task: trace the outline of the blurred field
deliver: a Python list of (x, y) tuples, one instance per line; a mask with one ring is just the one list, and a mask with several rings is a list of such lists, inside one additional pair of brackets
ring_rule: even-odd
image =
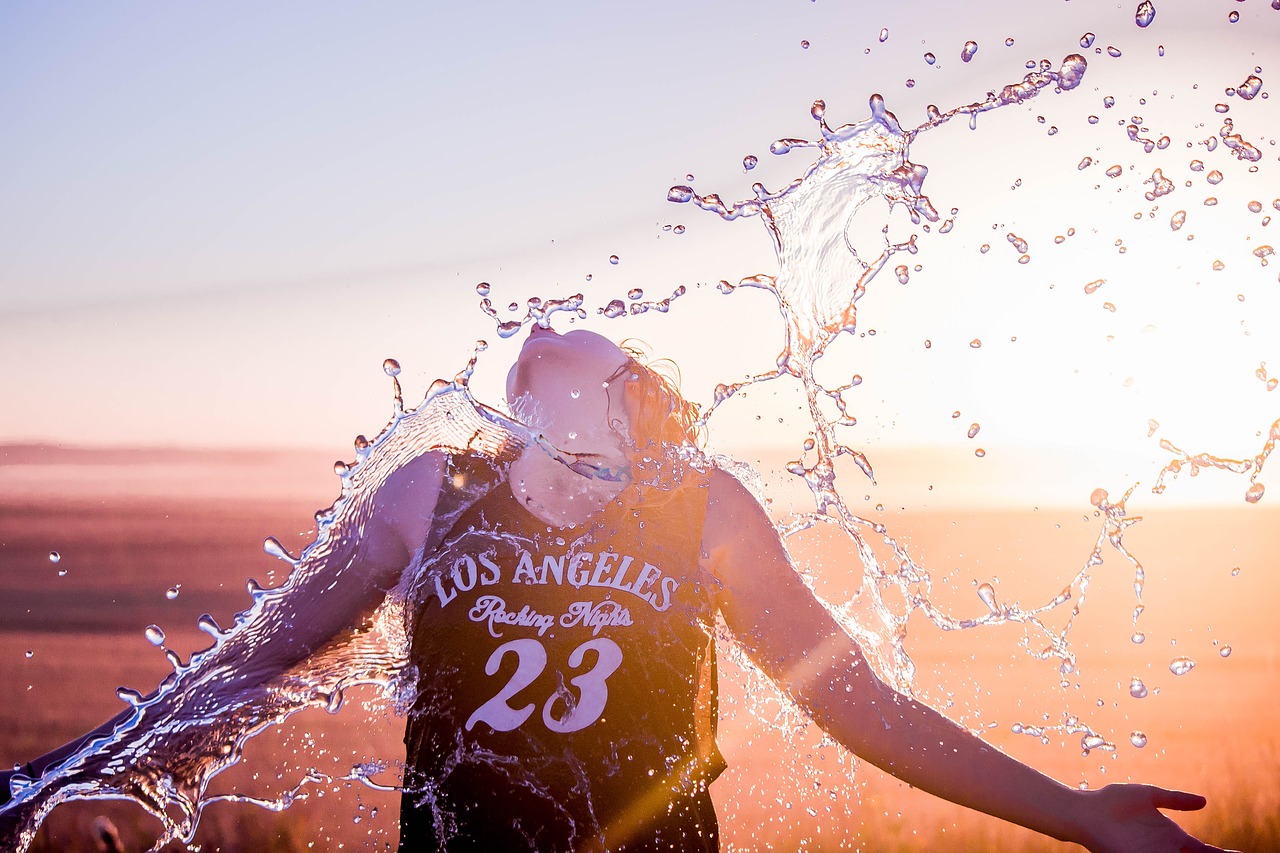
[[(1132, 570), (1111, 553), (1097, 571), (1072, 634), (1082, 669), (1065, 691), (1052, 664), (1033, 660), (1019, 648), (1020, 629), (1010, 626), (949, 635), (913, 621), (909, 646), (918, 664), (917, 693), (993, 742), (1069, 784), (1138, 780), (1201, 791), (1210, 797), (1210, 808), (1183, 821), (1216, 843), (1252, 850), (1280, 850), (1280, 742), (1275, 731), (1280, 685), (1275, 617), (1280, 516), (1261, 505), (1237, 510), (1153, 512), (1126, 539), (1147, 568), (1145, 644), (1131, 644)], [(246, 603), (245, 578), (280, 581), (282, 565), (261, 553), (260, 542), (272, 533), (294, 551), (309, 540), (311, 513), (337, 491), (326, 460), (306, 455), (116, 455), (109, 458), (30, 450), (0, 469), (0, 763), (24, 760), (79, 734), (119, 710), (116, 685), (148, 689), (168, 670), (162, 654), (143, 639), (143, 627), (158, 623), (183, 657), (202, 644), (194, 620), (205, 611), (224, 624)], [(722, 671), (722, 746), (732, 767), (714, 788), (728, 850), (1055, 850), (1061, 846), (913, 791), (872, 768), (853, 769), (849, 756), (788, 719), (768, 688), (757, 685), (726, 658)], [(883, 514), (882, 519), (935, 574), (934, 598), (958, 616), (982, 613), (973, 582), (996, 579), (999, 598), (1030, 603), (1052, 597), (1086, 558), (1098, 525), (1091, 513), (1045, 509)], [(251, 806), (215, 804), (205, 814), (197, 841), (205, 851), (395, 849), (397, 797), (338, 781), (307, 789), (311, 796), (280, 816)], [(216, 782), (219, 789), (270, 797), (291, 786), (311, 767), (338, 777), (360, 760), (401, 758), (400, 721), (350, 701), (340, 715), (309, 714), (250, 743), (244, 762)], [(132, 850), (155, 838), (155, 821), (124, 803), (82, 803), (58, 809), (45, 826), (36, 850), (93, 850), (89, 827), (98, 814), (110, 814)], [(1117, 750), (1082, 756), (1078, 737), (1053, 735), (1049, 744), (1010, 732), (1011, 724), (1057, 722), (1065, 711), (1080, 716), (1117, 744)], [(817, 567), (819, 592), (837, 603), (857, 591), (836, 543), (818, 538), (792, 544)], [(1199, 665), (1183, 678), (1169, 673), (1168, 660), (1185, 653)], [(1132, 675), (1142, 676), (1153, 695), (1135, 701), (1126, 688)], [(1128, 744), (1133, 729), (1148, 734), (1144, 750)]]

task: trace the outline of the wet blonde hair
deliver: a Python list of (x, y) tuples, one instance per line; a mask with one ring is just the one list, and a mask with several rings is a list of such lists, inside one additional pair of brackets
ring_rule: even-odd
[(638, 451), (643, 452), (655, 445), (659, 447), (701, 444), (701, 431), (698, 407), (683, 398), (679, 391), (680, 377), (678, 366), (669, 359), (651, 360), (647, 348), (639, 341), (628, 339), (618, 345), (628, 358), (620, 374), (627, 377), (623, 397), (632, 439)]

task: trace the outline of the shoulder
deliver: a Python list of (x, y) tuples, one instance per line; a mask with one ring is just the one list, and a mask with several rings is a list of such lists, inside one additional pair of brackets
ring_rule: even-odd
[(452, 455), (442, 451), (429, 451), (410, 460), (392, 471), (373, 496), (371, 513), (364, 535), (392, 540), (410, 555), (421, 544), (435, 516), (440, 497), (453, 467)]
[(763, 512), (758, 499), (738, 477), (721, 467), (714, 467), (707, 478), (708, 496), (708, 522), (718, 519), (727, 520), (745, 513)]
[(723, 468), (717, 467), (710, 474), (708, 485), (707, 508), (703, 539), (703, 551), (710, 556), (726, 550), (738, 550), (745, 544), (776, 538), (776, 532), (759, 500), (739, 478)]

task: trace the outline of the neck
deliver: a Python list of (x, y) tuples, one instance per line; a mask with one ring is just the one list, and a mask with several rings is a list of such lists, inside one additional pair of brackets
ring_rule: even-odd
[(509, 476), (512, 492), (522, 505), (535, 516), (554, 526), (569, 526), (583, 522), (600, 511), (620, 494), (630, 480), (626, 457), (616, 448), (612, 454), (577, 454), (561, 451), (540, 437), (537, 442), (529, 444), (511, 466)]

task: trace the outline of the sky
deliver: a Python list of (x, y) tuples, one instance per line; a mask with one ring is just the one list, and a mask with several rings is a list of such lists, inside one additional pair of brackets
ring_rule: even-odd
[[(831, 376), (861, 375), (849, 440), (916, 487), (935, 478), (1025, 500), (1050, 483), (1055, 500), (1144, 480), (1172, 457), (1157, 442), (1239, 459), (1256, 454), (1278, 409), (1265, 364), (1280, 376), (1277, 276), (1252, 252), (1267, 242), (1280, 128), (1266, 88), (1252, 101), (1225, 93), (1265, 64), (1280, 18), (1266, 3), (1158, 2), (1155, 22), (1139, 29), (1130, 5), (1098, 2), (870, 4), (776, 0), (744, 3), (382, 4), (5, 4), (0, 11), (0, 378), (0, 441), (84, 446), (307, 447), (348, 454), (354, 434), (375, 434), (392, 411), (384, 358), (398, 358), (410, 402), (438, 376), (452, 377), (485, 339), (474, 389), (494, 403), (517, 342), (499, 340), (474, 288), (487, 281), (497, 308), (583, 293), (586, 327), (642, 341), (679, 364), (688, 396), (705, 403), (717, 384), (770, 368), (782, 345), (782, 323), (769, 293), (741, 288), (726, 297), (714, 285), (775, 269), (771, 245), (759, 221), (729, 222), (665, 199), (674, 183), (744, 199), (756, 179), (775, 189), (803, 172), (812, 155), (769, 156), (771, 140), (815, 135), (809, 104), (823, 97), (832, 124), (864, 120), (870, 94), (881, 93), (905, 126), (1021, 79), (1028, 62), (1082, 52), (1091, 63), (1082, 86), (981, 116), (972, 132), (961, 119), (917, 137), (910, 156), (930, 169), (924, 188), (940, 211), (957, 210), (951, 234), (925, 233), (895, 213), (893, 231), (922, 237), (907, 286), (885, 271), (859, 305), (858, 331), (834, 346), (823, 369)], [(806, 431), (794, 388), (775, 382), (730, 403), (713, 419), (712, 446), (731, 451), (767, 446), (795, 456)], [(608, 320), (598, 310), (638, 287), (653, 301), (687, 287), (668, 313)], [(1263, 153), (1256, 165), (1206, 147), (1226, 118)], [(1243, 480), (1209, 471), (1183, 499), (1239, 501)], [(1171, 144), (1148, 153), (1125, 132), (1127, 123)], [(1176, 187), (1167, 197), (1145, 199), (1155, 167)], [(970, 38), (980, 46), (967, 64), (958, 53)], [(750, 153), (763, 161), (749, 176), (741, 163)], [(1187, 226), (1172, 231), (1173, 211), (1186, 210)], [(1025, 264), (1009, 235), (1028, 241)]]

